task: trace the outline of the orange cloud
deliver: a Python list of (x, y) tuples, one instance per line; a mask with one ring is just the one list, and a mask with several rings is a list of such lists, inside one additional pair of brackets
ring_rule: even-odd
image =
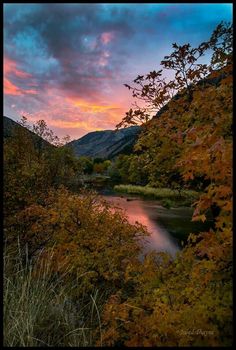
[(58, 96), (55, 91), (49, 89), (50, 99), (45, 109), (44, 108), (39, 111), (30, 113), (23, 110), (19, 111), (20, 115), (25, 115), (30, 122), (33, 123), (40, 119), (44, 119), (52, 130), (55, 130), (58, 137), (64, 136), (69, 133), (72, 138), (77, 139), (89, 132), (107, 129), (115, 129), (115, 125), (120, 121), (123, 110), (117, 104), (91, 103), (82, 99), (68, 97), (62, 98)]
[(56, 127), (58, 127), (64, 129), (72, 129), (70, 128), (77, 129), (81, 129), (85, 130), (89, 132), (93, 131), (96, 129), (97, 131), (102, 130), (104, 129), (96, 127), (92, 126), (94, 125), (90, 125), (85, 121), (76, 121), (70, 120), (72, 121), (64, 120), (50, 120), (49, 122), (51, 126)]
[[(91, 100), (72, 95), (69, 96), (63, 91), (54, 87), (47, 86), (41, 95), (45, 98), (45, 104), (35, 110), (32, 104), (32, 109), (29, 104), (28, 111), (16, 108), (14, 109), (20, 116), (25, 115), (30, 123), (34, 123), (40, 119), (44, 119), (50, 129), (51, 129), (60, 137), (70, 134), (71, 138), (77, 139), (89, 132), (97, 130), (115, 129), (115, 127), (120, 121), (127, 110), (127, 106), (126, 95), (122, 93), (122, 87), (116, 95), (109, 96), (97, 95), (87, 97)], [(10, 83), (8, 87), (9, 93), (17, 95), (25, 94), (25, 92)]]
[(13, 95), (22, 95), (22, 91), (15, 85), (12, 83), (11, 82), (11, 81), (6, 78), (4, 78), (4, 94)]
[(101, 104), (93, 104), (81, 99), (78, 99), (66, 98), (67, 102), (74, 106), (75, 107), (79, 107), (81, 111), (85, 112), (102, 113), (110, 110), (119, 109), (120, 107), (114, 104), (109, 105)]
[[(35, 113), (28, 113), (22, 110), (21, 109), (20, 114), (26, 116), (29, 122), (34, 123), (38, 120), (41, 119), (45, 120), (49, 128), (56, 128), (62, 131), (66, 129), (73, 130), (78, 139), (79, 136), (77, 132), (81, 130), (83, 134), (96, 130), (98, 131), (104, 129), (101, 127), (95, 127), (93, 123), (85, 118), (84, 120), (78, 120), (78, 115), (71, 115), (72, 111), (68, 112), (68, 111), (63, 110), (63, 106), (59, 106), (51, 109), (47, 107), (47, 110), (42, 110)], [(68, 114), (70, 115), (70, 119), (68, 119)], [(61, 111), (60, 118), (58, 115)], [(55, 119), (55, 115), (56, 117), (58, 119)]]

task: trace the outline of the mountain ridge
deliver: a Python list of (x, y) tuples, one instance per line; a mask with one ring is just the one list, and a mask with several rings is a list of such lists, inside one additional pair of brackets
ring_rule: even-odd
[(97, 158), (110, 159), (121, 153), (128, 153), (132, 152), (133, 146), (137, 139), (138, 135), (141, 131), (141, 127), (137, 126), (131, 126), (131, 127), (118, 130), (107, 130), (97, 131), (91, 132), (83, 136), (77, 140), (74, 140), (68, 143), (66, 146), (71, 147), (77, 157), (83, 156), (87, 156), (93, 158)]
[[(138, 126), (133, 126), (117, 130), (108, 130), (94, 131), (87, 134), (78, 139), (72, 141), (61, 147), (71, 147), (76, 157), (87, 156), (87, 157), (96, 158), (111, 159), (120, 154), (128, 154), (132, 152), (135, 143), (142, 128)], [(4, 139), (11, 138), (14, 134), (14, 128), (21, 128), (27, 131), (32, 138), (34, 143), (36, 147), (44, 145), (55, 147), (55, 146), (46, 141), (36, 134), (30, 130), (24, 127), (10, 118), (3, 115), (3, 135)]]
[(8, 139), (12, 137), (14, 137), (14, 130), (16, 130), (16, 128), (24, 130), (29, 134), (32, 139), (33, 142), (35, 147), (39, 149), (40, 148), (51, 147), (55, 147), (54, 145), (45, 140), (41, 137), (32, 131), (25, 127), (20, 124), (12, 119), (6, 116), (3, 116), (3, 139)]

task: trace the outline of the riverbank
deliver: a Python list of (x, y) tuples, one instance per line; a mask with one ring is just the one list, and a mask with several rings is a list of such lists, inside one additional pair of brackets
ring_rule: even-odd
[(180, 191), (167, 188), (155, 188), (147, 186), (123, 185), (117, 185), (113, 187), (116, 192), (131, 194), (136, 194), (149, 199), (156, 199), (161, 200), (162, 205), (167, 208), (185, 206), (190, 206), (195, 200), (199, 198), (200, 194), (199, 192), (191, 190), (182, 190)]

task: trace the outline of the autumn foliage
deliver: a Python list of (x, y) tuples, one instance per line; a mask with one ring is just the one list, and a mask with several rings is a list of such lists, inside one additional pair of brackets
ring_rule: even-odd
[[(46, 262), (53, 248), (54, 253), (51, 261), (54, 277), (59, 276), (62, 283), (74, 285), (68, 297), (73, 305), (80, 299), (86, 305), (95, 287), (104, 292), (103, 300), (97, 309), (99, 322), (93, 329), (94, 335), (91, 345), (102, 346), (228, 346), (232, 344), (232, 45), (232, 26), (222, 23), (216, 29), (209, 40), (194, 48), (188, 44), (181, 46), (173, 44), (174, 51), (161, 62), (163, 68), (175, 70), (175, 79), (166, 82), (163, 70), (151, 72), (145, 76), (138, 76), (134, 81), (134, 86), (126, 85), (135, 98), (145, 103), (145, 107), (129, 111), (119, 126), (140, 123), (144, 128), (135, 147), (136, 154), (132, 158), (132, 168), (139, 164), (140, 173), (134, 173), (134, 177), (146, 177), (149, 184), (178, 189), (187, 188), (201, 190), (201, 195), (194, 205), (193, 220), (205, 221), (210, 210), (215, 218), (214, 227), (207, 232), (189, 233), (188, 243), (174, 259), (165, 253), (152, 252), (142, 257), (141, 243), (148, 233), (141, 224), (131, 225), (123, 212), (103, 201), (96, 193), (85, 191), (79, 187), (80, 166), (70, 150), (58, 147), (50, 148), (37, 148), (23, 128), (4, 144), (4, 240), (11, 251), (19, 244), (23, 251), (27, 245), (27, 259), (31, 259), (35, 278), (42, 264)], [(34, 131), (45, 138), (53, 136), (42, 121), (35, 126)], [(213, 58), (209, 64), (198, 63), (208, 49)], [(129, 156), (125, 160), (129, 166)]]
[[(152, 72), (145, 77), (141, 76), (134, 80), (138, 88), (128, 86), (133, 92), (133, 96), (143, 99), (148, 105), (143, 110), (129, 111), (120, 125), (143, 123), (143, 132), (135, 147), (146, 168), (150, 182), (157, 186), (162, 186), (166, 183), (175, 188), (176, 184), (186, 187), (196, 186), (204, 192), (194, 206), (193, 220), (205, 221), (207, 212), (212, 209), (215, 220), (215, 228), (197, 235), (190, 234), (189, 243), (174, 261), (166, 256), (160, 261), (158, 255), (146, 258), (138, 279), (139, 283), (135, 297), (130, 299), (124, 298), (121, 292), (111, 299), (105, 310), (104, 317), (107, 329), (107, 344), (113, 345), (120, 341), (127, 346), (209, 346), (230, 345), (232, 334), (232, 127), (232, 27), (220, 23), (208, 42), (201, 44), (197, 49), (192, 49), (189, 44), (183, 46), (173, 45), (175, 51), (161, 62), (166, 69), (175, 69), (175, 80), (166, 84), (162, 96), (159, 92), (157, 98), (154, 93), (163, 83), (160, 79), (162, 72)], [(207, 48), (213, 50), (211, 65), (194, 64)], [(178, 94), (167, 103), (174, 88)], [(155, 111), (156, 115), (150, 120), (150, 111)]]

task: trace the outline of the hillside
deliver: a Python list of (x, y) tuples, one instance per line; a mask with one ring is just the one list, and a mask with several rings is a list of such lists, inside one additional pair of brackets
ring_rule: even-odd
[(3, 116), (3, 138), (6, 139), (10, 138), (10, 137), (14, 136), (14, 131), (17, 128), (26, 130), (32, 138), (33, 141), (36, 148), (43, 147), (54, 147), (53, 145), (46, 141), (42, 138), (30, 130), (20, 125), (20, 124), (5, 116)]
[[(94, 158), (104, 158), (109, 159), (113, 158), (120, 153), (127, 154), (131, 153), (134, 145), (136, 141), (141, 128), (137, 126), (133, 126), (131, 127), (119, 130), (111, 130), (97, 131), (89, 133), (77, 140), (71, 141), (66, 145), (69, 146), (73, 149), (74, 153), (77, 157), (84, 156), (88, 156)], [(36, 147), (39, 147), (42, 142), (43, 147), (48, 146), (54, 146), (49, 143), (31, 131), (23, 127), (20, 124), (5, 116), (3, 118), (3, 133), (4, 139), (6, 139), (13, 136), (14, 130), (16, 128), (22, 128), (28, 131), (33, 139)]]
[(82, 156), (88, 156), (94, 158), (103, 158), (110, 159), (121, 153), (125, 153), (124, 154), (132, 152), (133, 146), (141, 130), (141, 128), (137, 126), (133, 126), (128, 128), (117, 130), (111, 130), (97, 131), (89, 133), (81, 138), (68, 143), (68, 146), (71, 146), (74, 152), (77, 157)]
[[(208, 87), (212, 86), (217, 87), (220, 85), (222, 80), (233, 74), (232, 69), (227, 70), (229, 71), (220, 70), (218, 71), (216, 70), (210, 74), (205, 78), (198, 81), (195, 85), (191, 85), (190, 88), (191, 99), (193, 98), (192, 94), (194, 90), (201, 88)], [(153, 117), (154, 120), (160, 117), (163, 113), (168, 111), (169, 106), (173, 101), (177, 101), (183, 99), (184, 96), (185, 98), (187, 93), (186, 89), (184, 89), (180, 92), (176, 93), (170, 101), (168, 101), (166, 105), (159, 110)]]
[(18, 128), (22, 128), (22, 126), (16, 122), (9, 118), (5, 116), (3, 116), (3, 137), (6, 138), (11, 137), (13, 135), (13, 131), (16, 127)]

